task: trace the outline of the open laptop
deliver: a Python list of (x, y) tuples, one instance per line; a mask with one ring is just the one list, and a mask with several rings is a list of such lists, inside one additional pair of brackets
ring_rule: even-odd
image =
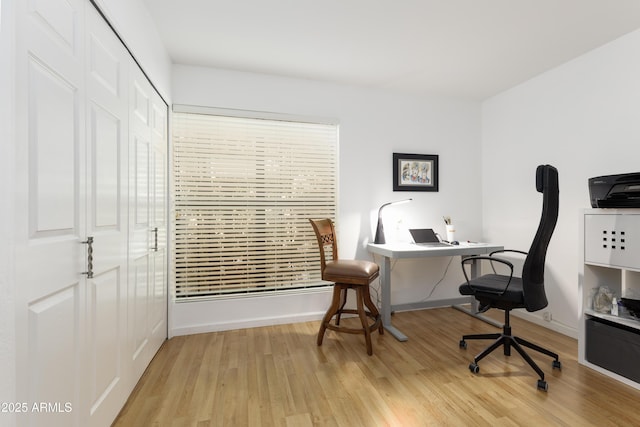
[(409, 229), (415, 243), (418, 245), (430, 247), (446, 247), (452, 245), (440, 241), (433, 230), (434, 229)]

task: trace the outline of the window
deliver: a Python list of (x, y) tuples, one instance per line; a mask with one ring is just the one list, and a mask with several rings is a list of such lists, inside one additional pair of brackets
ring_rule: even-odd
[(287, 120), (277, 117), (241, 117), (233, 112), (174, 106), (173, 122), (174, 178), (173, 188), (175, 205), (175, 248), (174, 267), (177, 301), (229, 295), (314, 287), (327, 285), (320, 278), (318, 248), (309, 218), (335, 218), (337, 209), (337, 151), (338, 125)]

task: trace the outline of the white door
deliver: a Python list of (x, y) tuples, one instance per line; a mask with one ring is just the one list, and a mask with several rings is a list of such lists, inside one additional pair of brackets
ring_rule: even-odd
[(149, 362), (166, 337), (166, 211), (164, 206), (166, 201), (166, 107), (140, 70), (132, 70), (130, 81), (130, 140), (130, 202), (129, 281), (130, 353), (136, 378), (141, 376)]
[(85, 356), (85, 320), (84, 307), (87, 260), (86, 229), (86, 184), (84, 132), (85, 127), (84, 80), (84, 0), (16, 1), (16, 197), (16, 365), (17, 400), (29, 406), (25, 414), (16, 416), (19, 425), (69, 426), (82, 424), (82, 387)]
[(150, 343), (153, 355), (167, 337), (167, 291), (168, 287), (167, 274), (168, 270), (167, 229), (167, 196), (168, 192), (167, 173), (167, 142), (167, 127), (168, 121), (166, 104), (154, 90), (151, 95), (151, 153), (150, 166), (152, 170), (151, 197), (150, 224), (154, 232), (151, 256), (151, 277), (152, 283), (150, 299), (149, 326)]
[(127, 300), (126, 284), (127, 279), (128, 201), (127, 161), (128, 157), (128, 72), (131, 59), (127, 51), (93, 7), (87, 7), (86, 24), (86, 135), (88, 175), (87, 190), (87, 235), (93, 237), (93, 277), (87, 279), (86, 292), (86, 334), (87, 380), (86, 405), (89, 409), (90, 425), (110, 425), (127, 399), (130, 389), (130, 374), (125, 355), (126, 338)]
[[(26, 403), (25, 413), (15, 416), (19, 425), (65, 426), (110, 425), (133, 388), (166, 335), (166, 208), (156, 206), (166, 201), (166, 151), (158, 153), (160, 137), (166, 142), (166, 107), (108, 26), (87, 0), (33, 0), (16, 2), (16, 211), (16, 367), (17, 401)], [(140, 137), (129, 139), (131, 126)]]

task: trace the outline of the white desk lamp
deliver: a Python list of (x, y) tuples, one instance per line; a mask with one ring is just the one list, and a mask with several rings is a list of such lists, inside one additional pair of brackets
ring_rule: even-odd
[(386, 206), (400, 204), (412, 201), (412, 198), (394, 202), (385, 203), (379, 208), (378, 215), (378, 219), (375, 237), (374, 242), (376, 244), (382, 244), (386, 243), (383, 226), (382, 215), (382, 211)]

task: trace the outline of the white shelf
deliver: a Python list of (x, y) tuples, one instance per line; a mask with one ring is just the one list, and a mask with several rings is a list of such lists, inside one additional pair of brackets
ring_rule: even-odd
[[(613, 266), (610, 264), (606, 264), (594, 262), (585, 261), (584, 264), (587, 265), (598, 267), (611, 268), (618, 269), (622, 270), (623, 268), (621, 267)], [(636, 268), (628, 267), (624, 267), (625, 271), (640, 272), (640, 267)]]
[[(586, 355), (594, 351), (593, 347), (587, 348), (587, 324), (589, 319), (599, 319), (607, 321), (611, 328), (611, 332), (618, 330), (632, 331), (629, 336), (634, 337), (636, 332), (640, 337), (640, 319), (597, 312), (592, 309), (590, 300), (600, 286), (606, 286), (611, 290), (616, 298), (629, 298), (640, 299), (640, 209), (586, 209), (580, 217), (581, 241), (579, 284), (580, 306), (580, 318), (578, 346), (580, 363), (619, 381), (640, 389), (640, 383), (626, 378), (623, 374), (629, 375), (628, 360), (613, 357), (624, 353), (607, 353), (609, 347), (595, 347), (595, 360), (587, 360)], [(636, 341), (632, 338), (636, 344), (628, 344), (624, 341), (616, 341), (615, 346), (619, 349), (637, 345)], [(638, 371), (632, 368), (632, 378), (638, 379)], [(602, 362), (594, 363), (597, 358)]]
[(624, 325), (637, 330), (640, 331), (640, 319), (633, 319), (635, 318), (617, 316), (609, 314), (597, 312), (591, 309), (586, 309), (584, 312), (585, 315), (598, 318), (619, 324)]

